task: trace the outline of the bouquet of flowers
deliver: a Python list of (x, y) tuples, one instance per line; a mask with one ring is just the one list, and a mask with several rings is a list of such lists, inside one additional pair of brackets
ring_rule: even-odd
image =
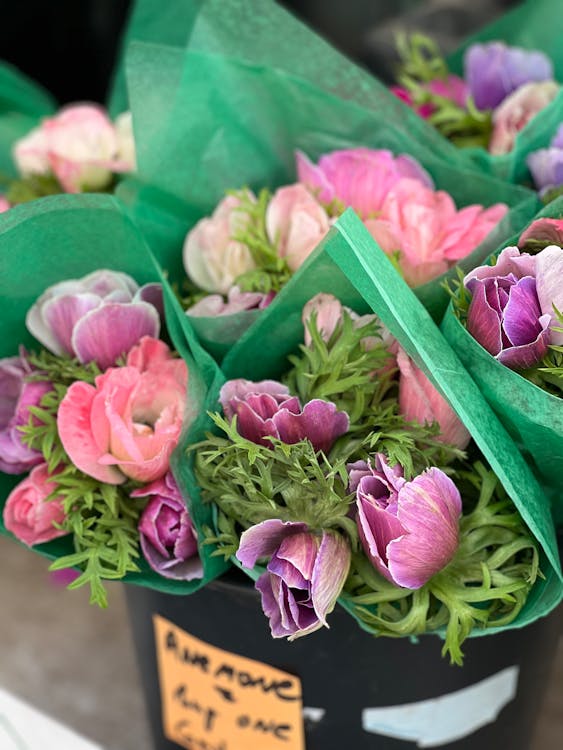
[(487, 399), (534, 465), (553, 496), (554, 510), (560, 523), (563, 518), (563, 507), (561, 501), (561, 478), (558, 466), (563, 446), (563, 343), (561, 310), (563, 306), (563, 232), (560, 218), (563, 206), (561, 197), (547, 207), (520, 236), (515, 237), (489, 258), (488, 264), (474, 269), (461, 280), (442, 324), (443, 331)]
[[(554, 138), (551, 148), (557, 148), (556, 132), (563, 119), (563, 101), (557, 77), (562, 72), (559, 58), (560, 36), (557, 30), (545, 36), (545, 20), (558, 10), (552, 0), (529, 0), (471, 38), (447, 62), (432, 40), (419, 34), (398, 37), (398, 49), (402, 60), (397, 79), (399, 85), (392, 89), (397, 96), (458, 147), (466, 149), (479, 168), (514, 181), (528, 180), (530, 171), (538, 189), (554, 186), (553, 182), (546, 183), (547, 175), (546, 154), (541, 168), (534, 153), (537, 149), (547, 149)], [(550, 159), (552, 180), (556, 163)]]

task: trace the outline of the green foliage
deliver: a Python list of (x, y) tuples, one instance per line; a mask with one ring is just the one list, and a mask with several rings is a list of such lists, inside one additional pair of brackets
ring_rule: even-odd
[(292, 366), (284, 380), (289, 389), (305, 403), (312, 399), (322, 399), (332, 401), (339, 410), (346, 411), (350, 418), (350, 431), (355, 432), (365, 421), (365, 415), (379, 404), (391, 386), (392, 369), (385, 375), (377, 376), (373, 374), (390, 364), (391, 356), (381, 338), (381, 325), (374, 316), (366, 316), (362, 320), (354, 322), (349, 314), (344, 309), (340, 321), (327, 343), (317, 328), (315, 313), (306, 324), (312, 340), (310, 346), (301, 345), (299, 354), (288, 358)]
[(487, 147), (489, 142), (492, 130), (492, 116), (490, 111), (482, 111), (477, 109), (470, 96), (464, 106), (460, 106), (447, 97), (438, 95), (428, 90), (428, 84), (436, 80), (446, 81), (450, 73), (446, 62), (435, 42), (422, 34), (399, 34), (397, 40), (397, 46), (401, 61), (397, 82), (408, 91), (416, 107), (429, 107), (430, 112), (426, 119), (441, 133), (459, 147)]
[(90, 585), (90, 601), (102, 607), (107, 606), (107, 594), (103, 585), (103, 579), (115, 580), (123, 578), (126, 573), (139, 571), (135, 561), (139, 558), (137, 523), (145, 501), (130, 498), (130, 492), (136, 485), (130, 482), (120, 485), (105, 484), (83, 473), (74, 466), (66, 454), (60, 440), (57, 428), (57, 414), (59, 406), (76, 374), (79, 373), (92, 382), (99, 372), (95, 365), (82, 366), (75, 361), (58, 358), (45, 352), (29, 358), (56, 382), (51, 391), (44, 395), (38, 407), (31, 407), (29, 423), (21, 428), (24, 442), (43, 454), (50, 473), (55, 472), (52, 492), (47, 501), (57, 498), (63, 503), (66, 518), (60, 527), (73, 535), (75, 553), (58, 558), (51, 566), (51, 571), (77, 566), (83, 573), (68, 587), (74, 589), (84, 585)]
[(262, 189), (255, 201), (247, 189), (232, 192), (239, 199), (240, 205), (237, 210), (247, 215), (248, 220), (244, 228), (233, 235), (232, 239), (245, 245), (249, 250), (256, 265), (256, 269), (245, 273), (238, 277), (235, 283), (240, 287), (241, 291), (248, 291), (266, 293), (279, 291), (291, 277), (291, 272), (285, 259), (279, 257), (277, 249), (279, 237), (271, 241), (266, 230), (266, 211), (272, 194), (266, 189)]
[(79, 380), (93, 384), (97, 376), (102, 373), (95, 361), (84, 365), (75, 358), (64, 357), (54, 354), (43, 349), (37, 354), (32, 352), (26, 355), (29, 363), (39, 371), (30, 376), (30, 380), (48, 381), (62, 385), (68, 386), (75, 381)]
[(10, 182), (7, 189), (5, 196), (11, 205), (15, 205), (28, 202), (36, 199), (42, 197), (64, 193), (64, 190), (54, 175), (50, 174), (31, 174), (29, 176)]
[(492, 471), (488, 470), (478, 462), (471, 469), (460, 473), (458, 482), (464, 502), (464, 513), (460, 522), (460, 543), (453, 561), (419, 590), (401, 589), (383, 578), (361, 554), (354, 558), (343, 601), (357, 618), (374, 634), (398, 637), (418, 635), (446, 627), (443, 654), (449, 654), (452, 663), (461, 665), (463, 661), (461, 645), (475, 627), (485, 628), (506, 625), (515, 619), (525, 603), (528, 593), (539, 575), (539, 554), (537, 544), (525, 526), (519, 514)]

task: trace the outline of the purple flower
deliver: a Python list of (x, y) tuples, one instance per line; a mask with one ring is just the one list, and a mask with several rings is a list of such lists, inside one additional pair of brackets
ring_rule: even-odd
[(549, 148), (538, 150), (529, 154), (527, 158), (526, 162), (534, 180), (536, 187), (543, 193), (555, 188), (563, 186), (563, 124), (559, 126), (556, 134), (552, 140)]
[(275, 296), (274, 291), (267, 294), (256, 292), (241, 292), (238, 286), (234, 286), (229, 290), (226, 302), (221, 294), (208, 295), (190, 307), (186, 312), (187, 315), (194, 317), (212, 317), (229, 315), (251, 310), (263, 310), (271, 303)]
[(405, 480), (400, 466), (389, 467), (384, 454), (376, 454), (373, 464), (358, 462), (349, 466), (350, 490), (356, 494), (358, 528), (364, 551), (374, 566), (386, 579), (399, 586), (411, 589), (420, 588), (451, 561), (459, 545), (459, 519), (462, 508), (460, 493), (454, 483), (438, 468), (430, 468), (410, 481)]
[(545, 356), (548, 346), (563, 340), (563, 335), (549, 326), (558, 325), (553, 306), (560, 310), (563, 303), (563, 249), (550, 245), (535, 256), (523, 253), (514, 247), (505, 248), (501, 253), (495, 266), (480, 266), (465, 277), (464, 284), (473, 296), (468, 310), (467, 329), (484, 348), (503, 364), (513, 369), (526, 369), (533, 366)]
[(198, 552), (197, 535), (175, 480), (169, 471), (165, 476), (131, 493), (131, 497), (142, 497), (149, 496), (149, 500), (141, 516), (138, 527), (142, 551), (150, 567), (163, 577), (180, 580), (190, 580), (203, 577), (203, 567)]
[(486, 44), (473, 44), (466, 52), (464, 62), (465, 77), (477, 108), (483, 110), (495, 108), (512, 92), (525, 83), (549, 80), (553, 78), (553, 67), (549, 58), (541, 51), (530, 51), (516, 47), (509, 47), (501, 42), (491, 42)]
[(269, 619), (272, 636), (276, 638), (286, 637), (293, 640), (327, 625), (326, 618), (334, 607), (348, 574), (351, 556), (349, 547), (343, 536), (331, 531), (324, 531), (319, 535), (310, 531), (305, 523), (287, 522), (271, 518), (243, 532), (236, 556), (246, 568), (252, 569), (259, 558), (270, 558), (266, 572), (256, 581), (256, 587), (261, 593), (263, 611)]
[(237, 427), (239, 434), (248, 440), (271, 448), (270, 436), (276, 438), (287, 444), (293, 444), (308, 438), (316, 451), (328, 452), (337, 438), (347, 432), (349, 425), (349, 417), (343, 412), (339, 412), (333, 403), (318, 399), (311, 400), (302, 408), (298, 398), (290, 396), (287, 388), (277, 381), (268, 381), (254, 382), (241, 379), (226, 382), (220, 393), (220, 401), (227, 419), (237, 416)]
[(42, 397), (52, 389), (52, 383), (45, 381), (24, 382), (33, 370), (24, 356), (0, 359), (0, 470), (9, 474), (21, 474), (44, 461), (41, 452), (32, 449), (23, 443), (20, 427), (29, 423), (29, 406), (39, 406)]
[(77, 280), (67, 280), (49, 287), (28, 312), (26, 319), (27, 328), (47, 349), (60, 356), (69, 355), (77, 358), (83, 363), (94, 361), (104, 370), (114, 364), (120, 356), (127, 353), (143, 336), (158, 337), (160, 329), (160, 317), (156, 305), (162, 304), (155, 285), (151, 284), (140, 289), (134, 280), (126, 274), (107, 270), (100, 270)]

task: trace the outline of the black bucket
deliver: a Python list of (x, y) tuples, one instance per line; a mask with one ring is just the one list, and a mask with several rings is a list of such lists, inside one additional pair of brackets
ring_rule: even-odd
[[(166, 739), (162, 724), (162, 708), (152, 615), (158, 615), (206, 643), (299, 676), (302, 681), (306, 750), (395, 750), (420, 747), (446, 747), (458, 750), (492, 750), (502, 746), (514, 750), (528, 750), (561, 630), (563, 608), (525, 628), (467, 640), (464, 645), (465, 661), (463, 668), (452, 666), (441, 655), (442, 640), (426, 635), (413, 644), (407, 639), (374, 638), (361, 630), (348, 614), (338, 607), (330, 616), (330, 630), (324, 629), (291, 643), (272, 639), (256, 593), (250, 582), (234, 573), (214, 582), (190, 597), (173, 596), (135, 587), (127, 587), (128, 603), (156, 750), (172, 750), (179, 745)], [(209, 746), (202, 740), (182, 742), (182, 746), (192, 750), (249, 750), (230, 741), (215, 745), (210, 737)], [(294, 748), (281, 738), (267, 737), (255, 747), (265, 750)]]

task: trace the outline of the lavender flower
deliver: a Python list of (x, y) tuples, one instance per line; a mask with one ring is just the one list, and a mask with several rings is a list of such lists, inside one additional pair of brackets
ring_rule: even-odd
[(256, 587), (261, 593), (263, 611), (269, 619), (272, 636), (276, 638), (287, 637), (292, 640), (315, 631), (324, 626), (328, 627), (326, 617), (333, 609), (348, 574), (350, 563), (350, 549), (344, 538), (336, 532), (324, 531), (320, 534), (315, 534), (303, 523), (270, 519), (250, 528), (242, 534), (237, 557), (246, 568), (253, 568), (258, 559), (269, 557), (267, 571), (256, 581)]
[(383, 454), (377, 454), (371, 464), (361, 461), (349, 466), (350, 491), (356, 493), (357, 523), (364, 551), (374, 566), (386, 579), (399, 586), (410, 589), (420, 588), (451, 561), (459, 544), (459, 519), (462, 507), (460, 494), (452, 480), (437, 468), (431, 468), (410, 481), (405, 480), (400, 466), (390, 467)]
[(526, 161), (532, 175), (535, 184), (537, 188), (542, 194), (559, 187), (563, 186), (563, 125), (561, 125), (551, 142), (549, 148), (538, 150), (529, 154)]
[(198, 552), (197, 536), (192, 522), (174, 477), (169, 471), (165, 476), (131, 493), (131, 497), (150, 497), (141, 517), (138, 526), (142, 551), (151, 568), (163, 577), (180, 580), (190, 580), (203, 577), (203, 567)]
[(510, 47), (499, 41), (485, 44), (473, 44), (466, 52), (464, 62), (465, 77), (477, 108), (483, 110), (495, 108), (512, 92), (525, 83), (545, 81), (553, 78), (553, 67), (549, 58), (541, 51), (530, 51), (516, 47)]

